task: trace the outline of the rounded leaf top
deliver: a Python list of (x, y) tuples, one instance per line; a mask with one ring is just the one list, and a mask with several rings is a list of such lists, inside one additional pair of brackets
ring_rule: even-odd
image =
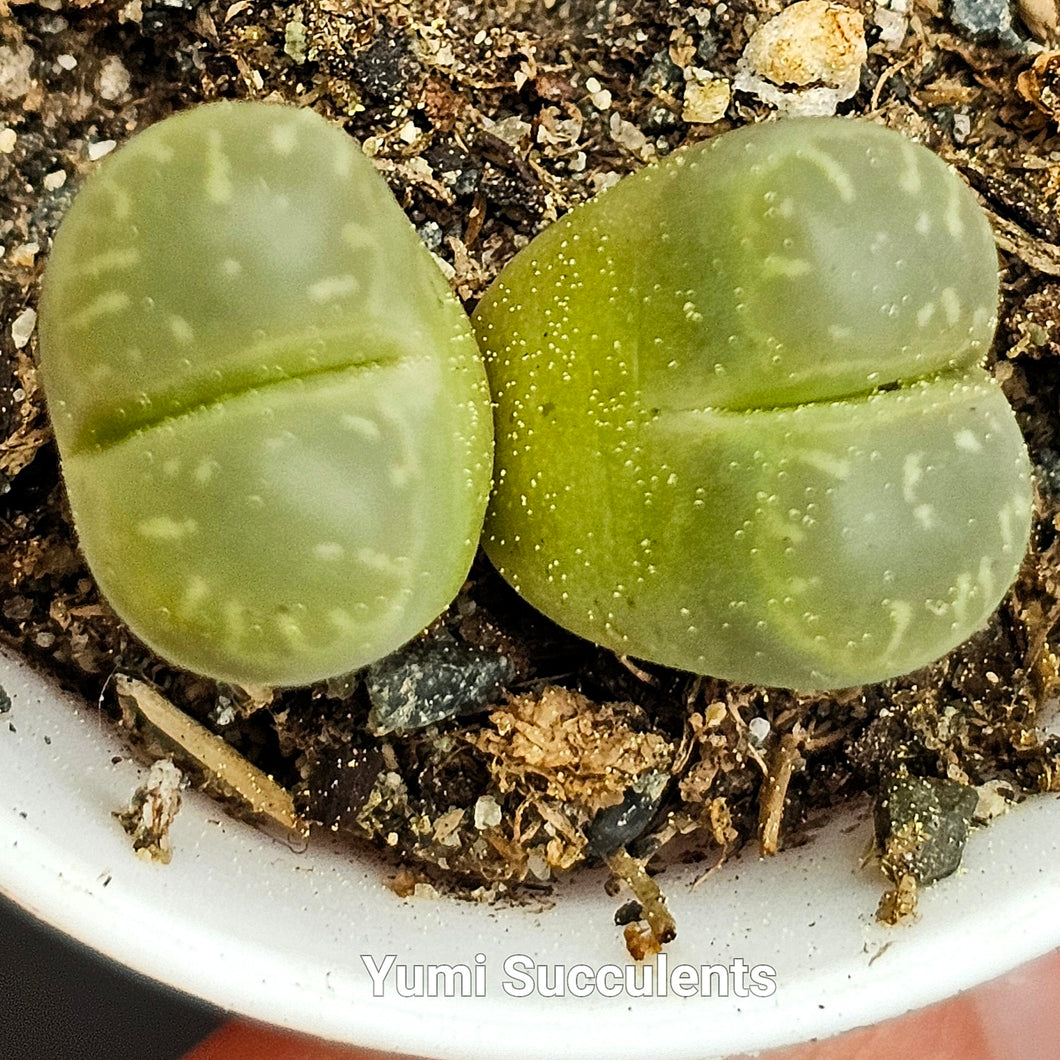
[(484, 375), (465, 317), (383, 181), (352, 140), (307, 109), (228, 101), (185, 111), (146, 130), (105, 160), (82, 188), (57, 234), (41, 297), (41, 368), (81, 546), (107, 599), (142, 639), (179, 666), (233, 681), (296, 685), (357, 668), (394, 649), (430, 622), (456, 594), (473, 557), (490, 476), (490, 426)]
[(982, 210), (956, 175), (930, 152), (881, 127), (838, 119), (807, 119), (752, 126), (676, 153), (567, 215), (513, 259), (481, 302), (473, 318), (496, 399), (497, 475), (483, 543), (500, 570), (530, 601), (566, 627), (621, 652), (719, 677), (800, 688), (843, 686), (895, 676), (933, 660), (981, 626), (1012, 582), (1025, 548), (1031, 509), (1029, 462), (1011, 410), (981, 366), (994, 330), (998, 289), (994, 244)]

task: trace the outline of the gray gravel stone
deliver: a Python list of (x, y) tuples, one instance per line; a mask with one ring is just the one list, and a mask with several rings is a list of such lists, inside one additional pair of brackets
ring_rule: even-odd
[(1010, 0), (950, 0), (950, 21), (968, 38), (975, 41), (996, 41), (1015, 49), (1021, 49), (1025, 43), (1013, 30), (1013, 12)]
[(665, 788), (670, 779), (668, 774), (655, 770), (651, 770), (638, 777), (628, 789), (622, 802), (598, 811), (586, 829), (589, 849), (597, 857), (608, 857), (638, 837), (648, 825), (658, 808)]
[(893, 880), (904, 874), (912, 874), (920, 884), (927, 884), (951, 874), (960, 864), (971, 820), (978, 802), (978, 793), (974, 788), (951, 780), (895, 774), (885, 782), (877, 799), (874, 812), (876, 841), (882, 851), (881, 868)]
[(506, 656), (449, 639), (418, 640), (369, 667), (364, 676), (371, 704), (367, 727), (375, 735), (415, 730), (440, 721), (478, 711), (494, 701), (501, 690), (515, 675), (515, 666)]

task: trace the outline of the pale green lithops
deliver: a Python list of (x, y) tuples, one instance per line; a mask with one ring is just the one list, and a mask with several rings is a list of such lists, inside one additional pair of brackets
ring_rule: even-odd
[(986, 220), (962, 181), (928, 150), (877, 126), (838, 119), (812, 119), (753, 126), (674, 154), (568, 214), (515, 257), (483, 299), (474, 318), (496, 401), (497, 471), (483, 545), (498, 568), (527, 599), (562, 625), (617, 651), (718, 677), (805, 689), (846, 686), (906, 673), (943, 655), (984, 624), (1016, 576), (1027, 543), (1031, 510), (1030, 464), (1011, 408), (982, 365), (992, 338), (998, 294), (995, 249)]
[(104, 594), (137, 635), (172, 662), (197, 672), (240, 683), (301, 684), (364, 666), (410, 639), (448, 605), (469, 569), (480, 531), (490, 475), (491, 427), (485, 376), (466, 318), (383, 181), (351, 138), (307, 109), (229, 102), (189, 110), (153, 126), (113, 154), (88, 178), (57, 233), (40, 305), (41, 368), (81, 547)]

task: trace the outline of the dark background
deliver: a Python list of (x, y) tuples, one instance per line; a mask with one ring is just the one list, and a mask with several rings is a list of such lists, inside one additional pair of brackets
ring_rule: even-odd
[(8, 901), (0, 897), (0, 1060), (176, 1060), (224, 1020), (222, 1013), (128, 971), (39, 923)]

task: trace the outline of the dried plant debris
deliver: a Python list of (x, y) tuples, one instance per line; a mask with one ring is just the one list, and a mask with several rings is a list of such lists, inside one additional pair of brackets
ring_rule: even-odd
[(507, 706), (490, 714), (490, 723), (471, 739), (489, 758), (491, 771), (500, 791), (533, 791), (566, 804), (583, 806), (589, 815), (621, 803), (628, 788), (648, 771), (665, 770), (674, 750), (663, 734), (650, 730), (650, 721), (633, 702), (596, 704), (577, 692), (550, 685), (538, 693), (513, 697)]
[(918, 884), (915, 876), (911, 874), (902, 874), (897, 879), (893, 888), (886, 891), (881, 898), (876, 914), (878, 921), (894, 926), (907, 920), (915, 915), (918, 901)]
[[(621, 918), (630, 949), (647, 956), (667, 934), (656, 873), (675, 858), (700, 860), (702, 886), (713, 886), (710, 870), (751, 841), (768, 853), (803, 842), (821, 811), (861, 791), (883, 800), (898, 776), (925, 792), (980, 792), (975, 820), (1035, 792), (1060, 790), (1060, 741), (1044, 733), (1039, 715), (1058, 687), (1057, 623), (1060, 618), (1060, 136), (1060, 66), (1054, 0), (885, 0), (729, 0), (725, 3), (637, 0), (506, 0), (490, 5), (454, 0), (81, 0), (40, 4), (0, 0), (0, 636), (113, 713), (151, 719), (136, 739), (177, 760), (197, 784), (217, 779), (291, 829), (306, 821), (387, 853), (395, 891), (415, 896), (454, 890), (484, 900), (542, 897), (557, 875), (583, 864), (605, 863), (635, 891)], [(252, 97), (309, 105), (356, 136), (387, 180), (420, 235), (469, 309), (507, 260), (550, 220), (674, 148), (811, 102), (898, 129), (948, 159), (977, 191), (996, 228), (1005, 291), (992, 367), (1016, 410), (1037, 468), (1037, 509), (1031, 548), (1019, 580), (987, 629), (935, 666), (884, 685), (814, 696), (736, 686), (618, 659), (558, 630), (519, 601), (481, 559), (454, 605), (423, 638), (371, 671), (299, 691), (235, 690), (171, 669), (132, 638), (100, 597), (76, 550), (35, 370), (37, 294), (54, 231), (82, 176), (130, 134), (178, 108), (220, 97)], [(884, 917), (906, 916), (939, 864), (926, 866), (934, 809), (888, 825), (880, 841), (891, 885)], [(960, 847), (952, 829), (943, 843), (950, 864)]]
[(642, 960), (661, 951), (662, 946), (676, 938), (676, 925), (658, 885), (647, 872), (643, 862), (631, 857), (623, 848), (606, 860), (614, 875), (624, 881), (634, 894), (637, 905), (637, 917), (626, 922), (623, 933), (629, 953), (636, 960)]
[(172, 855), (170, 827), (181, 805), (181, 790), (185, 777), (170, 758), (156, 760), (151, 766), (146, 780), (134, 793), (129, 807), (115, 815), (131, 838), (135, 852), (146, 860), (169, 863)]
[(292, 831), (302, 831), (305, 827), (295, 811), (292, 795), (271, 778), (249, 762), (222, 738), (210, 732), (172, 704), (154, 688), (142, 681), (118, 673), (113, 682), (126, 727), (137, 730), (142, 741), (148, 745), (157, 742), (204, 770), (206, 782), (221, 794), (239, 800), (250, 813), (266, 818)]

